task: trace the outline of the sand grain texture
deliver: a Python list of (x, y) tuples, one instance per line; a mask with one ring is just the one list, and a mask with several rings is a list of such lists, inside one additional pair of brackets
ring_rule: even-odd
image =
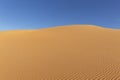
[(49, 28), (37, 30), (28, 30), (4, 31), (0, 32), (0, 80), (120, 80), (120, 30), (109, 29), (96, 26), (82, 25), (72, 25), (70, 26), (64, 26)]

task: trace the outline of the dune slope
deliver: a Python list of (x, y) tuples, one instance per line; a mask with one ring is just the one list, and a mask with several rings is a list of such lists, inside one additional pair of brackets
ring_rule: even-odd
[(104, 28), (96, 26), (82, 25), (72, 25), (70, 26), (64, 26), (49, 28), (44, 29), (36, 30), (5, 31), (0, 32), (0, 80), (119, 80), (120, 78), (120, 30), (116, 30)]

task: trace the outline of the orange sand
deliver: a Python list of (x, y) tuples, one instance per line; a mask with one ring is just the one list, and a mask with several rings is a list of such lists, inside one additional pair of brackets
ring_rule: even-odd
[(49, 28), (37, 30), (31, 30), (1, 31), (0, 34), (0, 80), (119, 80), (120, 78), (120, 30), (111, 29), (99, 27), (98, 26), (80, 25), (72, 25), (70, 26), (66, 26)]

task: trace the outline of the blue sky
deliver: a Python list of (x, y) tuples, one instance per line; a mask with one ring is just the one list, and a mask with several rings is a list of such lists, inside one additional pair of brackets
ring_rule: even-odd
[(48, 27), (65, 25), (78, 24), (90, 24), (95, 25), (112, 28), (120, 28), (120, 0), (0, 0), (0, 30), (4, 30), (23, 29), (35, 29)]

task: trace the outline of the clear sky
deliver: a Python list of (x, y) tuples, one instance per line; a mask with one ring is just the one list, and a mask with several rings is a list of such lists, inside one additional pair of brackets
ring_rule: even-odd
[(116, 28), (120, 28), (120, 0), (0, 0), (0, 30), (4, 30), (19, 29), (35, 29), (48, 27), (65, 25), (76, 24), (89, 24), (101, 26), (105, 27)]

